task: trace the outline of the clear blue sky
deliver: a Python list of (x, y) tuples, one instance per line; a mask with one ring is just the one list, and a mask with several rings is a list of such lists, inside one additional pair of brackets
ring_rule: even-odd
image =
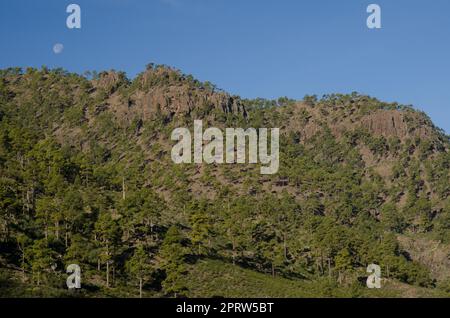
[[(256, 97), (273, 98), (284, 96), (300, 99), (306, 94), (345, 93), (356, 91), (374, 96), (386, 101), (397, 101), (404, 104), (411, 104), (429, 114), (436, 124), (450, 134), (450, 0), (438, 0), (220, 0), (0, 0), (0, 68), (13, 66), (60, 67), (73, 71), (116, 69), (126, 71), (130, 78), (142, 71), (149, 62), (171, 65), (204, 81), (209, 80), (230, 93), (250, 98)], [(66, 26), (66, 5), (77, 2), (82, 8), (82, 30), (69, 30)], [(375, 2), (382, 7), (382, 30), (369, 30), (366, 26), (366, 6)], [(55, 54), (52, 49), (55, 43), (62, 43), (64, 47), (62, 54)]]

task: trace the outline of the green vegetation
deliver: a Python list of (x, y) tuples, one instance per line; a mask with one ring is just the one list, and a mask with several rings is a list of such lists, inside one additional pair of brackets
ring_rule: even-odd
[[(279, 297), (354, 297), (449, 296), (449, 272), (431, 270), (434, 264), (412, 256), (415, 252), (400, 242), (401, 235), (436, 243), (445, 252), (450, 242), (450, 139), (434, 126), (425, 115), (409, 107), (386, 103), (355, 93), (348, 95), (307, 96), (300, 102), (283, 97), (273, 102), (261, 99), (242, 100), (222, 92), (209, 82), (203, 83), (168, 67), (149, 65), (147, 70), (130, 82), (123, 73), (105, 72), (97, 74), (91, 79), (57, 69), (9, 69), (0, 71), (0, 297), (178, 297), (182, 296)], [(277, 175), (263, 176), (256, 165), (174, 165), (170, 158), (170, 133), (175, 127), (188, 126), (200, 116), (211, 127), (281, 127), (280, 169)], [(372, 263), (380, 264), (385, 281), (382, 290), (369, 290), (365, 287), (366, 267)], [(82, 291), (68, 291), (65, 286), (65, 267), (71, 263), (80, 264), (82, 272)]]

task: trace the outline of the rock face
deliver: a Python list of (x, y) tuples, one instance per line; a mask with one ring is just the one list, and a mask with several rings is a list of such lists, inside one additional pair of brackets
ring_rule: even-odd
[(431, 138), (433, 132), (430, 126), (424, 123), (413, 129), (409, 127), (408, 122), (415, 121), (421, 121), (417, 114), (412, 115), (402, 111), (396, 110), (379, 110), (361, 119), (361, 126), (366, 128), (371, 132), (378, 136), (391, 137), (397, 137), (401, 139), (405, 137)]
[(425, 116), (419, 112), (408, 109), (407, 110), (393, 109), (375, 109), (363, 114), (358, 114), (354, 109), (350, 109), (346, 112), (339, 108), (326, 108), (322, 106), (319, 108), (312, 108), (302, 102), (295, 103), (292, 115), (289, 119), (288, 129), (298, 132), (302, 141), (306, 141), (314, 136), (322, 130), (324, 124), (329, 127), (334, 136), (339, 137), (343, 136), (346, 132), (362, 129), (374, 136), (379, 137), (384, 136), (387, 140), (391, 137), (396, 137), (402, 140), (408, 138), (433, 139), (438, 136), (435, 128), (431, 121)]
[(100, 89), (104, 90), (107, 94), (111, 94), (115, 92), (120, 85), (124, 84), (127, 80), (125, 74), (121, 72), (111, 71), (108, 71), (100, 73), (98, 79), (94, 80), (93, 81), (93, 85), (96, 89)]
[(169, 117), (189, 115), (196, 110), (206, 113), (216, 110), (229, 114), (237, 114), (247, 117), (247, 112), (239, 97), (233, 97), (227, 93), (215, 89), (211, 87), (205, 87), (197, 81), (187, 78), (178, 71), (167, 67), (152, 67), (138, 77), (132, 85), (128, 92), (128, 97), (124, 98), (123, 93), (115, 93), (117, 89), (126, 79), (122, 73), (110, 72), (105, 72), (101, 74), (98, 80), (93, 83), (95, 88), (105, 90), (110, 96), (108, 100), (109, 109), (121, 116), (129, 117), (134, 115), (138, 115), (143, 119), (150, 119), (156, 114), (161, 114)]
[[(250, 116), (240, 98), (217, 89), (211, 83), (201, 83), (190, 76), (170, 67), (149, 65), (147, 69), (131, 82), (126, 77), (124, 72), (109, 71), (100, 73), (97, 79), (93, 80), (92, 84), (98, 96), (107, 95), (106, 99), (96, 105), (94, 114), (97, 115), (104, 111), (112, 112), (115, 117), (129, 123), (135, 119), (146, 121), (161, 115), (167, 120), (186, 117), (195, 118), (204, 118), (212, 114), (231, 114), (246, 118)], [(434, 126), (424, 115), (419, 112), (404, 108), (389, 107), (367, 97), (354, 95), (337, 99), (331, 99), (325, 103), (317, 102), (312, 104), (305, 102), (296, 102), (287, 110), (282, 107), (276, 111), (286, 120), (282, 123), (285, 132), (297, 132), (301, 141), (305, 143), (327, 127), (335, 137), (340, 138), (348, 132), (361, 129), (376, 137), (395, 138), (402, 140), (417, 138), (431, 140), (439, 139)], [(292, 112), (287, 116), (288, 111)]]
[(423, 238), (413, 238), (401, 235), (400, 234), (397, 238), (402, 247), (409, 253), (411, 258), (428, 267), (433, 277), (438, 280), (444, 280), (450, 278), (450, 246), (442, 244), (438, 241), (434, 241)]
[(194, 91), (188, 87), (180, 86), (165, 87), (167, 88), (156, 87), (147, 92), (137, 92), (133, 97), (133, 105), (142, 112), (144, 119), (149, 118), (156, 113), (160, 113), (172, 116), (176, 114), (181, 115), (189, 114), (196, 109), (212, 110), (217, 109), (226, 113), (234, 113), (246, 116), (246, 112), (245, 108), (240, 102), (239, 98), (234, 98), (227, 94), (222, 92), (209, 92), (205, 90)]
[(404, 137), (408, 132), (407, 125), (405, 121), (404, 115), (398, 111), (388, 111), (380, 110), (363, 118), (361, 121), (361, 126), (367, 128), (371, 132), (379, 136), (390, 137), (394, 136), (399, 137)]

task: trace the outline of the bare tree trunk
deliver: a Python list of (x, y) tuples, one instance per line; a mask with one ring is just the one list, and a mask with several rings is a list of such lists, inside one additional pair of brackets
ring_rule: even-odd
[(109, 261), (107, 261), (106, 264), (106, 284), (109, 289)]
[(122, 181), (122, 199), (125, 200), (126, 198), (125, 182), (125, 178), (123, 176)]
[(320, 267), (322, 276), (324, 273), (323, 257), (323, 253), (321, 253), (320, 262)]
[(143, 282), (141, 277), (139, 280), (139, 284), (140, 298), (142, 298), (142, 288)]
[(21, 269), (22, 273), (22, 280), (24, 283), (25, 279), (25, 246), (22, 248), (19, 243), (18, 246), (19, 244), (19, 250), (21, 251), (22, 257)]
[(331, 277), (331, 260), (332, 259), (328, 258), (328, 267), (329, 277)]
[(55, 235), (58, 240), (59, 240), (59, 221), (57, 221), (59, 220), (55, 221)]
[(22, 262), (21, 266), (22, 270), (22, 278), (24, 282), (25, 279), (25, 254), (26, 253), (22, 252)]
[(23, 216), (25, 214), (26, 206), (26, 201), (25, 196), (23, 190), (21, 194), (22, 196), (22, 212)]
[(29, 213), (30, 207), (30, 193), (28, 189), (26, 192), (26, 208), (28, 213)]
[(65, 228), (65, 246), (67, 249), (68, 243), (68, 228), (67, 223), (66, 221)]
[(114, 287), (115, 279), (115, 266), (113, 266), (112, 269), (112, 284)]
[(232, 262), (234, 266), (235, 264), (236, 251), (236, 247), (235, 244), (236, 246), (234, 239), (232, 241)]

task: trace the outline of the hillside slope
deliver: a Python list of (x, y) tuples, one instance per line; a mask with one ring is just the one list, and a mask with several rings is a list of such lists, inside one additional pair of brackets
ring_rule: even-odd
[[(248, 100), (223, 92), (209, 82), (203, 83), (170, 67), (150, 65), (131, 82), (122, 72), (110, 71), (89, 78), (61, 70), (9, 69), (0, 71), (0, 247), (4, 279), (40, 290), (39, 295), (45, 294), (45, 288), (64, 291), (64, 267), (72, 263), (80, 264), (93, 296), (118, 295), (126, 296), (142, 282), (146, 296), (205, 295), (198, 284), (186, 284), (183, 278), (198, 261), (207, 258), (223, 259), (223, 263), (211, 263), (215, 267), (242, 267), (258, 276), (277, 279), (277, 287), (296, 279), (301, 284), (320, 284), (324, 279), (334, 281), (331, 294), (338, 296), (356, 284), (364, 290), (365, 269), (369, 263), (380, 264), (384, 278), (393, 282), (387, 295), (403, 286), (414, 285), (429, 291), (425, 296), (450, 292), (450, 273), (437, 263), (449, 260), (450, 228), (450, 138), (436, 127), (426, 115), (408, 106), (387, 103), (355, 93), (347, 95), (306, 96), (301, 102), (284, 98), (272, 101), (260, 99)], [(171, 159), (171, 132), (178, 127), (192, 128), (195, 119), (202, 119), (204, 127), (280, 128), (280, 169), (275, 175), (260, 175), (259, 164), (174, 164)], [(436, 257), (422, 257), (416, 247), (427, 246), (424, 242), (436, 242)], [(1, 295), (15, 294), (13, 288), (3, 287)], [(271, 284), (264, 284), (268, 295), (272, 294)], [(358, 296), (373, 296), (363, 292)]]

